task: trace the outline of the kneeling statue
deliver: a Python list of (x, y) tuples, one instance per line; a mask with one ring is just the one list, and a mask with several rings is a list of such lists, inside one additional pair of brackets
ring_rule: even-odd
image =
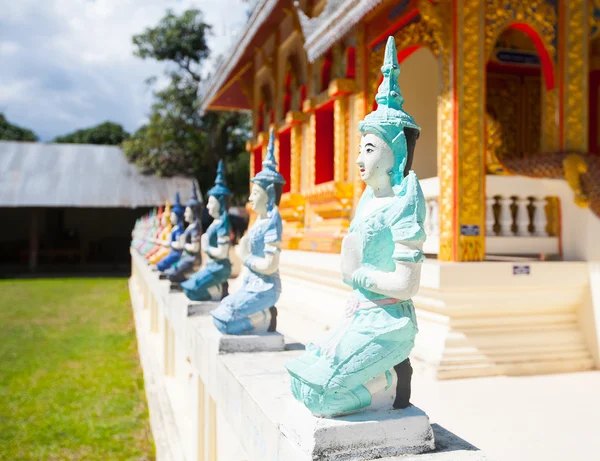
[(277, 312), (275, 306), (281, 292), (281, 284), (278, 270), (281, 239), (282, 239), (282, 222), (278, 206), (285, 180), (277, 170), (277, 165), (274, 155), (274, 135), (271, 131), (267, 154), (264, 161), (262, 170), (251, 180), (253, 184), (249, 199), (253, 211), (258, 215), (255, 223), (241, 240), (238, 246), (238, 254), (244, 265), (243, 285), (238, 291), (224, 298), (219, 307), (211, 312), (215, 325), (219, 331), (225, 334), (240, 334), (262, 330), (275, 331)]
[(170, 236), (166, 243), (168, 252), (164, 258), (157, 262), (156, 267), (160, 272), (164, 272), (177, 262), (181, 258), (182, 252), (181, 248), (183, 247), (184, 242), (180, 242), (181, 237), (183, 234), (185, 229), (184, 216), (184, 209), (181, 204), (179, 192), (177, 192), (175, 198), (175, 203), (171, 210), (170, 221), (172, 228)]
[(186, 206), (184, 213), (184, 218), (188, 225), (181, 237), (180, 241), (172, 244), (172, 248), (183, 251), (180, 259), (164, 272), (170, 281), (177, 284), (186, 280), (189, 274), (193, 271), (194, 267), (198, 262), (200, 254), (200, 237), (201, 233), (200, 212), (200, 203), (198, 199), (195, 183), (192, 183), (192, 194), (190, 199)]
[(358, 125), (361, 134), (360, 151), (357, 161), (361, 178), (366, 184), (347, 235), (342, 242), (341, 261), (343, 281), (354, 289), (339, 326), (320, 340), (308, 345), (305, 354), (285, 364), (291, 376), (292, 394), (315, 415), (329, 417), (355, 412), (371, 405), (375, 394), (381, 393), (395, 410), (410, 406), (412, 368), (408, 358), (418, 330), (412, 298), (419, 291), (420, 267), (424, 258), (422, 247), (426, 237), (423, 225), (425, 217), (425, 200), (416, 175), (410, 169), (414, 149), (420, 130), (411, 116), (402, 109), (403, 101), (398, 82), (399, 68), (394, 40), (391, 36), (387, 43), (382, 71), (383, 79), (376, 96), (377, 108)]
[(199, 301), (215, 300), (219, 301), (227, 296), (228, 286), (227, 281), (231, 274), (232, 267), (229, 258), (229, 251), (231, 240), (231, 227), (227, 212), (227, 201), (232, 192), (227, 188), (223, 160), (219, 161), (215, 186), (208, 191), (207, 209), (213, 221), (201, 238), (201, 249), (207, 255), (208, 261), (204, 266), (181, 285), (187, 297), (192, 300)]

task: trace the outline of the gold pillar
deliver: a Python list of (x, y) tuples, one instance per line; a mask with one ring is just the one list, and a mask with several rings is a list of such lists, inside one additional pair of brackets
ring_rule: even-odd
[(448, 51), (442, 50), (442, 92), (438, 120), (440, 131), (440, 242), (439, 259), (447, 261), (482, 261), (485, 255), (484, 238), (485, 225), (484, 114), (484, 83), (485, 79), (484, 64), (484, 3), (465, 0), (458, 0), (455, 4), (454, 19), (452, 34), (455, 53), (448, 59)]
[(569, 151), (585, 152), (588, 148), (588, 105), (589, 45), (588, 28), (589, 24), (588, 5), (589, 0), (571, 0), (567, 2), (561, 3), (562, 7), (561, 23), (564, 39), (560, 41), (562, 62), (561, 70), (563, 87), (562, 98), (563, 117), (561, 125), (562, 129), (561, 136), (563, 149)]
[(290, 189), (291, 193), (300, 193), (300, 181), (302, 154), (302, 124), (295, 124), (291, 130), (291, 155), (290, 182), (291, 180)]
[(348, 104), (346, 95), (343, 95), (336, 98), (334, 102), (334, 182), (346, 182), (347, 158), (347, 110)]

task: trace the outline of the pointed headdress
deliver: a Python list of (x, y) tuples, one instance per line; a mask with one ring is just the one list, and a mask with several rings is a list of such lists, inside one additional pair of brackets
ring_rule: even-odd
[(180, 196), (179, 192), (176, 192), (175, 198), (174, 205), (172, 208), (172, 212), (176, 215), (180, 223), (183, 219), (184, 213), (185, 210), (180, 201)]
[(396, 186), (400, 184), (410, 168), (415, 144), (420, 132), (420, 128), (411, 116), (403, 110), (404, 99), (401, 93), (398, 81), (400, 71), (394, 38), (390, 36), (386, 44), (384, 61), (381, 71), (383, 78), (375, 98), (378, 105), (376, 110), (367, 115), (359, 124), (360, 134), (373, 133), (382, 138), (391, 148), (395, 157), (395, 165), (390, 173), (392, 186)]
[(262, 164), (262, 170), (251, 179), (251, 181), (267, 191), (269, 197), (268, 208), (270, 211), (273, 207), (277, 198), (277, 189), (281, 190), (281, 189), (286, 182), (282, 175), (277, 170), (277, 164), (274, 153), (274, 132), (271, 128), (267, 150), (267, 154)]

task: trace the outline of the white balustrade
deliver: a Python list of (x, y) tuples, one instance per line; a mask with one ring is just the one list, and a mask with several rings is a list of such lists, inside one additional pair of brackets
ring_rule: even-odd
[[(556, 195), (556, 187), (555, 180), (535, 179), (517, 176), (499, 176), (489, 175), (486, 180), (485, 218), (486, 255), (550, 255), (559, 253), (559, 236), (549, 235), (547, 230), (548, 222), (548, 198)], [(426, 202), (426, 219), (424, 225), (428, 237), (423, 250), (429, 254), (437, 254), (439, 250), (439, 177), (420, 180)]]

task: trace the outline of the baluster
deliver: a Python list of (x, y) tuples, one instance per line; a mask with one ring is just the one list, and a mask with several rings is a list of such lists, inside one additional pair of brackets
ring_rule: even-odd
[(438, 197), (436, 197), (431, 201), (432, 209), (431, 207), (432, 229), (432, 235), (438, 236), (439, 234), (439, 216), (438, 201)]
[(499, 219), (500, 223), (500, 236), (513, 236), (512, 228), (513, 220), (511, 206), (513, 202), (512, 197), (500, 197), (499, 201), (500, 207), (500, 215)]
[(545, 237), (549, 236), (546, 230), (547, 224), (547, 217), (545, 207), (546, 207), (547, 199), (544, 197), (535, 197), (534, 200), (534, 219), (533, 219), (535, 235), (538, 236)]
[(486, 222), (485, 220), (486, 228), (486, 234), (490, 236), (496, 235), (494, 231), (494, 227), (496, 222), (494, 212), (494, 207), (496, 200), (494, 196), (490, 196), (486, 198)]
[(529, 201), (529, 197), (518, 197), (516, 203), (517, 201), (517, 214), (516, 218), (517, 224), (517, 236), (530, 236), (529, 227), (530, 221), (528, 207)]

